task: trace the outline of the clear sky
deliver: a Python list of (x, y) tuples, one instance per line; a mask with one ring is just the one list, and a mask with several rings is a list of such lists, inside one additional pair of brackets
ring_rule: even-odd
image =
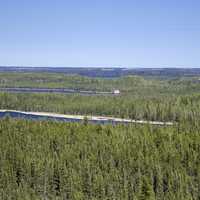
[(37, 66), (55, 66), (78, 67), (96, 67), (100, 66), (109, 67), (200, 67), (200, 0), (0, 0), (0, 65)]

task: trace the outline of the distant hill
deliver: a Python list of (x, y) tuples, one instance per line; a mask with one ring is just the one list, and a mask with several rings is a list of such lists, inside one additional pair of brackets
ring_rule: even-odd
[(108, 78), (124, 76), (131, 75), (137, 75), (153, 77), (168, 78), (183, 77), (181, 76), (187, 77), (200, 76), (200, 68), (102, 68), (91, 68), (81, 67), (77, 68), (67, 67), (27, 67), (9, 66), (11, 67), (5, 66), (0, 66), (0, 72), (40, 72), (57, 73), (74, 74), (91, 77), (101, 77)]

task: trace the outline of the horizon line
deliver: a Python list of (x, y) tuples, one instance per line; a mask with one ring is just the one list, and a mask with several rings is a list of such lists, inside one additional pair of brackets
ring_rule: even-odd
[(112, 69), (200, 69), (200, 67), (195, 67), (197, 66), (193, 67), (183, 66), (184, 67), (180, 66), (176, 66), (172, 67), (167, 66), (155, 67), (149, 67), (143, 66), (145, 67), (141, 66), (131, 67), (113, 66), (72, 66), (74, 67), (66, 66), (39, 66), (23, 65), (25, 66), (21, 65), (0, 65), (0, 68), (6, 67), (7, 68), (11, 67), (12, 69), (12, 67), (17, 68), (83, 68), (83, 69), (85, 68), (96, 69), (94, 68), (99, 69), (105, 69), (103, 68)]

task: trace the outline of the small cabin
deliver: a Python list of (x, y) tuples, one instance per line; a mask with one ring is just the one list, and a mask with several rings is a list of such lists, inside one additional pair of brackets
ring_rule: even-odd
[(120, 94), (120, 90), (115, 90), (112, 92), (116, 95)]

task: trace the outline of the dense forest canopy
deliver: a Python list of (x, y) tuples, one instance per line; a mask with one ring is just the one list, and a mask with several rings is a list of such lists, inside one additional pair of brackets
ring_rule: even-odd
[(113, 91), (114, 89), (118, 89), (124, 94), (138, 95), (142, 95), (149, 96), (147, 95), (174, 94), (182, 94), (196, 92), (200, 90), (200, 84), (199, 77), (188, 77), (168, 79), (162, 79), (149, 77), (145, 77), (133, 75), (125, 76), (118, 78), (91, 78), (83, 76), (73, 75), (68, 75), (59, 73), (0, 73), (0, 87), (25, 87), (48, 88), (64, 88), (85, 90), (104, 91)]
[(0, 199), (7, 200), (19, 200), (23, 199), (32, 200), (62, 200), (66, 199), (79, 200), (104, 200), (108, 199), (125, 200), (183, 200), (196, 200), (200, 199), (200, 115), (200, 85), (198, 77), (189, 77), (162, 79), (149, 77), (129, 76), (113, 79), (91, 78), (74, 75), (69, 75), (50, 73), (0, 73), (0, 87), (31, 87), (68, 88), (101, 91), (110, 91), (118, 88), (122, 93), (117, 96), (107, 96), (103, 95), (93, 96), (86, 96), (77, 94), (23, 93), (14, 93), (0, 92), (0, 109), (12, 109), (28, 111), (44, 111), (69, 114), (112, 116), (126, 118), (165, 121), (176, 121), (172, 127), (165, 127), (145, 125), (96, 125), (88, 124), (87, 120), (82, 123), (61, 123), (49, 121), (37, 121), (15, 120), (8, 117), (0, 120)]
[(71, 123), (41, 122), (36, 122), (20, 120), (12, 120), (8, 118), (0, 121), (0, 136), (1, 140), (0, 151), (0, 199), (12, 199), (20, 200), (23, 199), (62, 199), (81, 200), (89, 199), (94, 200), (116, 199), (131, 200), (136, 199), (140, 200), (159, 199), (173, 200), (180, 199), (199, 199), (200, 173), (200, 134), (199, 136), (200, 125), (192, 126), (189, 124), (182, 124), (172, 127), (156, 127), (146, 125), (126, 126), (122, 125), (118, 126), (107, 126)]
[(72, 95), (50, 94), (22, 94), (18, 93), (14, 94), (8, 93), (0, 93), (0, 109), (10, 109), (28, 111), (53, 112), (63, 114), (71, 114), (92, 115), (111, 116), (124, 118), (137, 119), (153, 120), (164, 121), (170, 121), (195, 120), (199, 119), (200, 115), (198, 111), (200, 108), (200, 95), (198, 94), (193, 95), (177, 96), (176, 95), (170, 96), (141, 97), (129, 96), (112, 96), (114, 97), (106, 96), (92, 96)]
[(81, 76), (50, 73), (0, 73), (0, 88), (7, 87), (24, 87), (47, 88), (65, 88), (83, 90), (106, 91), (112, 91), (115, 89), (119, 89), (122, 93), (118, 96), (106, 96), (102, 95), (98, 96), (86, 96), (75, 94), (68, 95), (62, 94), (56, 94), (44, 93), (40, 94), (32, 93), (0, 93), (0, 109), (12, 109), (28, 111), (41, 111), (54, 112), (68, 114), (97, 115), (110, 116), (134, 119), (156, 120), (163, 121), (175, 121), (186, 120), (199, 117), (199, 112), (196, 112), (200, 106), (200, 97), (199, 93), (200, 89), (199, 77), (194, 77), (190, 78), (186, 77), (170, 79), (163, 79), (161, 80), (138, 76), (127, 76), (119, 78), (110, 79), (96, 78), (90, 78)]

